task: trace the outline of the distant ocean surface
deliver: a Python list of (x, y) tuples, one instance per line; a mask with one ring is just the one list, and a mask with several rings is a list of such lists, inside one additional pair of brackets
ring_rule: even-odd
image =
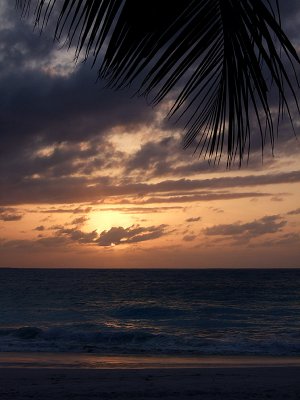
[(0, 269), (0, 352), (53, 352), (111, 354), (196, 355), (235, 355), (300, 356), (300, 270), (98, 270)]

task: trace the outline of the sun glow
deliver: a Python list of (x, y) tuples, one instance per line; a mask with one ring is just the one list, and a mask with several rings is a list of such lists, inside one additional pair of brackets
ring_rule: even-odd
[[(126, 228), (132, 225), (136, 222), (134, 217), (129, 214), (124, 214), (120, 212), (116, 211), (110, 211), (112, 210), (106, 211), (105, 209), (101, 211), (97, 211), (90, 213), (89, 217), (90, 217), (89, 221), (86, 224), (86, 230), (95, 230), (99, 233), (103, 232), (103, 231), (111, 229), (112, 226), (118, 227), (121, 226)], [(114, 244), (110, 245), (113, 246)]]

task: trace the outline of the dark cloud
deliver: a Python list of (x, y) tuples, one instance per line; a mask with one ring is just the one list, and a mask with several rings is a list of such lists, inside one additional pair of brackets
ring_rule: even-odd
[(119, 227), (112, 227), (110, 230), (101, 232), (101, 233), (97, 242), (99, 246), (107, 246), (141, 242), (158, 238), (166, 234), (166, 229), (167, 225), (162, 224), (164, 225), (146, 227), (142, 227), (138, 225), (134, 225), (127, 228)]
[(274, 196), (270, 198), (271, 201), (276, 202), (282, 202), (283, 200), (283, 198), (278, 196)]
[(278, 246), (299, 246), (300, 244), (300, 234), (297, 232), (293, 232), (291, 233), (287, 233), (279, 236), (279, 237), (272, 239), (267, 240), (257, 243), (257, 246), (275, 247)]
[(53, 227), (55, 231), (54, 235), (49, 237), (39, 237), (38, 239), (30, 240), (10, 240), (0, 239), (0, 248), (7, 249), (21, 249), (26, 250), (46, 247), (49, 248), (58, 248), (64, 247), (65, 250), (73, 243), (78, 243), (82, 245), (87, 245), (91, 244), (105, 247), (113, 245), (129, 244), (143, 242), (150, 240), (156, 239), (167, 234), (166, 225), (143, 227), (138, 225), (134, 225), (127, 228), (119, 227), (113, 227), (107, 231), (103, 231), (99, 236), (95, 230), (90, 232), (84, 232), (77, 228), (71, 229), (59, 226)]
[[(39, 209), (38, 212), (41, 213), (48, 213), (52, 214), (59, 213), (72, 213), (74, 214), (87, 213), (91, 212), (93, 209), (91, 206), (87, 207), (83, 207), (79, 206), (81, 207), (69, 208), (60, 208), (52, 207), (48, 209)], [(31, 212), (34, 210), (30, 210)]]
[(287, 215), (299, 215), (300, 213), (300, 208), (293, 210), (288, 212)]
[[(96, 70), (90, 70), (88, 65), (80, 64), (72, 70), (72, 48), (69, 54), (69, 73), (65, 76), (61, 71), (64, 61), (59, 59), (67, 55), (66, 49), (60, 50), (45, 33), (41, 37), (32, 31), (32, 26), (21, 21), (18, 17), (11, 2), (6, 2), (9, 7), (6, 17), (11, 27), (0, 29), (2, 62), (0, 63), (1, 107), (0, 113), (4, 135), (2, 142), (3, 156), (11, 152), (20, 155), (18, 159), (5, 158), (11, 172), (20, 172), (22, 162), (26, 161), (26, 175), (34, 172), (57, 176), (70, 173), (74, 168), (89, 170), (97, 165), (101, 167), (106, 164), (107, 158), (103, 157), (104, 144), (100, 153), (94, 145), (87, 151), (81, 151), (82, 158), (98, 154), (98, 158), (91, 165), (85, 160), (85, 165), (73, 164), (78, 154), (78, 150), (70, 148), (69, 150), (57, 151), (46, 159), (30, 159), (33, 150), (45, 145), (64, 142), (74, 144), (95, 138), (97, 134), (103, 137), (112, 127), (126, 126), (127, 131), (136, 125), (154, 123), (154, 119), (143, 99), (131, 98), (127, 91), (115, 91), (103, 89), (104, 83), (95, 84)], [(128, 171), (146, 171), (154, 176), (161, 176), (169, 173), (183, 175), (212, 170), (208, 163), (200, 164), (197, 159), (192, 160), (185, 154), (181, 157), (179, 139), (169, 136), (157, 142), (152, 141), (145, 144), (129, 159), (126, 167)], [(187, 158), (189, 162), (177, 164)]]
[(18, 221), (22, 219), (23, 215), (18, 212), (14, 209), (9, 207), (0, 207), (0, 221), (9, 222)]
[(41, 225), (36, 227), (35, 226), (34, 230), (39, 231), (44, 231), (45, 230), (45, 226)]
[(167, 225), (163, 225), (146, 227), (137, 225), (126, 228), (120, 227), (113, 227), (107, 231), (103, 231), (99, 236), (96, 231), (84, 232), (76, 228), (72, 229), (57, 226), (55, 229), (56, 231), (53, 236), (47, 237), (39, 237), (38, 239), (30, 240), (10, 240), (0, 239), (0, 249), (6, 249), (29, 250), (41, 248), (57, 249), (62, 247), (66, 250), (69, 246), (75, 243), (83, 245), (96, 245), (105, 247), (113, 245), (132, 244), (156, 239), (168, 233), (166, 231)]
[[(133, 125), (149, 121), (149, 114), (143, 101), (136, 99), (128, 99), (128, 93), (99, 89), (100, 83), (96, 87), (94, 80), (88, 67), (84, 65), (78, 67), (76, 71), (68, 77), (50, 76), (38, 70), (24, 70), (20, 74), (20, 64), (16, 63), (16, 67), (9, 70), (9, 76), (5, 76), (0, 82), (2, 97), (1, 119), (3, 122), (2, 129), (5, 133), (2, 148), (8, 151), (12, 150), (21, 152), (23, 146), (28, 149), (28, 144), (38, 149), (42, 144), (47, 145), (63, 141), (70, 142), (81, 142), (93, 137), (97, 134), (104, 133), (114, 127), (122, 125)], [(16, 44), (22, 49), (23, 43)], [(25, 56), (30, 58), (31, 54)]]
[[(179, 195), (179, 192), (190, 192), (194, 193), (203, 190), (209, 190), (214, 191), (222, 189), (228, 189), (271, 185), (280, 184), (288, 184), (300, 182), (300, 171), (294, 171), (274, 174), (255, 175), (213, 178), (209, 179), (193, 179), (166, 180), (156, 183), (130, 183), (120, 184), (120, 182), (109, 182), (109, 177), (100, 178), (70, 177), (55, 179), (42, 179), (38, 178), (15, 182), (11, 181), (2, 184), (5, 189), (0, 194), (0, 204), (49, 203), (66, 203), (103, 201), (109, 197), (113, 197), (126, 196), (130, 195), (139, 197), (154, 194), (154, 193)], [(239, 195), (232, 192), (223, 195), (226, 199), (252, 196), (251, 192)], [(207, 201), (216, 197), (222, 197), (211, 192), (211, 195), (207, 194)], [(267, 195), (253, 192), (253, 197)], [(183, 198), (176, 201), (188, 201), (188, 198), (182, 197)], [(157, 199), (157, 202), (162, 202), (164, 199)], [(153, 198), (150, 202), (156, 202)], [(205, 200), (205, 193), (202, 200)], [(1, 179), (5, 180), (5, 176)]]
[(141, 147), (133, 156), (129, 158), (126, 167), (127, 172), (131, 172), (139, 170), (143, 173), (147, 173), (147, 175), (158, 176), (156, 175), (162, 176), (173, 170), (170, 166), (170, 158), (178, 153), (178, 142), (174, 138), (170, 137), (166, 137), (158, 142), (148, 142)]
[(64, 250), (69, 243), (68, 238), (61, 236), (54, 236), (50, 237), (45, 237), (34, 240), (27, 239), (25, 240), (0, 240), (0, 248), (4, 249), (29, 250), (40, 248), (52, 248), (56, 249), (59, 247), (64, 247)]
[(157, 213), (163, 213), (167, 211), (179, 210), (183, 210), (185, 208), (181, 206), (166, 206), (164, 207), (110, 207), (112, 208), (107, 207), (102, 209), (94, 209), (97, 211), (104, 212), (111, 211), (118, 212), (126, 214), (147, 214), (152, 213), (150, 214)]
[(295, 46), (299, 41), (300, 20), (299, 17), (299, 4), (298, 0), (289, 0), (288, 2), (284, 1), (279, 2), (282, 19), (283, 28), (285, 29), (289, 37), (292, 41)]
[[(194, 147), (183, 152), (178, 136), (168, 136), (158, 141), (150, 141), (142, 145), (138, 151), (128, 158), (126, 162), (124, 161), (126, 173), (137, 175), (141, 178), (146, 176), (149, 178), (172, 176), (180, 177), (185, 176), (191, 176), (206, 173), (216, 172), (223, 173), (227, 171), (226, 160), (226, 155), (220, 164), (215, 165), (202, 158), (196, 153), (194, 155)], [(262, 164), (265, 170), (277, 165), (277, 160), (275, 157), (266, 155), (262, 158), (261, 150), (259, 146), (259, 151), (254, 150), (251, 154), (247, 167), (247, 171), (261, 170)], [(297, 151), (295, 144), (289, 142), (287, 148), (287, 152), (290, 156), (292, 151)], [(230, 171), (233, 171), (238, 168), (233, 165)], [(300, 146), (298, 152), (300, 151)]]
[[(27, 241), (27, 245), (24, 240), (24, 245), (25, 243), (27, 247), (35, 247), (33, 248), (40, 247), (52, 248), (56, 249), (59, 247), (64, 247), (64, 249), (66, 249), (70, 242), (69, 238), (64, 236), (50, 236), (52, 237), (47, 237), (41, 238), (35, 241)], [(17, 244), (16, 242), (16, 246), (19, 247)]]
[(127, 200), (126, 203), (139, 204), (164, 203), (181, 203), (209, 201), (232, 200), (236, 199), (249, 198), (256, 198), (267, 197), (271, 195), (267, 193), (251, 192), (238, 192), (234, 193), (230, 192), (216, 192), (212, 191), (210, 192), (202, 192), (194, 194), (188, 195), (182, 195), (174, 193), (172, 196), (168, 195), (161, 197), (151, 197), (144, 200), (132, 200), (134, 201)]
[[(300, 171), (259, 175), (233, 176), (233, 172), (221, 178), (197, 179), (175, 179), (181, 177), (212, 171), (210, 164), (191, 157), (191, 152), (182, 152), (178, 133), (174, 133), (174, 125), (157, 122), (154, 115), (140, 98), (131, 98), (128, 91), (114, 91), (103, 88), (104, 82), (95, 83), (96, 71), (90, 70), (89, 65), (79, 63), (75, 69), (72, 63), (72, 49), (68, 56), (66, 49), (59, 50), (47, 33), (40, 36), (32, 31), (32, 25), (21, 22), (14, 9), (14, 2), (3, 1), (3, 8), (8, 7), (4, 18), (7, 23), (0, 26), (1, 51), (0, 70), (1, 134), (0, 179), (0, 204), (7, 205), (31, 203), (51, 204), (111, 202), (122, 204), (134, 204), (171, 203), (195, 201), (225, 200), (251, 197), (256, 198), (270, 195), (256, 191), (242, 192), (241, 188), (300, 182)], [(112, 129), (121, 129), (134, 135), (145, 125), (158, 129), (163, 127), (166, 137), (159, 139), (154, 136), (131, 155), (119, 149), (109, 135)], [(47, 213), (87, 213), (93, 209), (70, 206), (40, 211)], [(260, 147), (260, 141), (253, 141), (254, 152), (249, 169), (261, 168), (261, 154), (255, 150)], [(285, 140), (292, 132), (283, 123), (284, 151), (290, 155), (298, 147)], [(294, 15), (284, 6), (284, 20), (293, 21)], [(277, 163), (271, 158), (266, 158), (264, 168), (269, 169)], [(21, 219), (22, 215), (12, 213), (4, 218)], [(212, 172), (223, 173), (225, 168), (221, 166)], [(149, 212), (160, 212), (161, 208), (149, 208)], [(110, 172), (115, 167), (120, 168), (115, 176)], [(239, 193), (229, 192), (233, 188), (238, 189)], [(149, 178), (156, 178), (155, 183), (149, 182)], [(92, 177), (96, 171), (98, 177)], [(183, 127), (178, 124), (178, 131)], [(160, 183), (157, 178), (163, 179)]]
[[(19, 19), (11, 2), (5, 1), (4, 5), (8, 8), (5, 18), (9, 25), (0, 27), (1, 50), (0, 73), (0, 114), (2, 134), (1, 140), (0, 177), (0, 204), (94, 202), (115, 196), (144, 195), (182, 191), (195, 193), (200, 190), (213, 190), (295, 182), (300, 182), (300, 172), (268, 175), (228, 176), (222, 178), (195, 180), (165, 180), (156, 184), (144, 183), (150, 178), (189, 176), (212, 171), (212, 166), (180, 150), (179, 134), (170, 135), (170, 125), (166, 126), (166, 138), (152, 140), (141, 145), (140, 149), (129, 156), (115, 146), (108, 134), (114, 128), (122, 128), (133, 135), (144, 125), (160, 128), (159, 123), (141, 98), (130, 98), (128, 91), (114, 91), (103, 88), (104, 82), (95, 83), (96, 70), (90, 70), (89, 65), (79, 63), (76, 68), (72, 68), (72, 55), (67, 55), (66, 49), (60, 50), (45, 33), (41, 37), (32, 31), (32, 26)], [(118, 175), (113, 177), (110, 170), (117, 167), (123, 171)], [(255, 152), (253, 167), (262, 164)], [(265, 168), (273, 164), (271, 159), (265, 163)], [(224, 172), (224, 168), (220, 167), (213, 172)], [(289, 146), (291, 152), (297, 146)], [(97, 171), (97, 179), (91, 176)], [(173, 196), (172, 201), (181, 200)], [(186, 196), (181, 201), (189, 201)], [(156, 202), (162, 202), (160, 196)], [(65, 56), (70, 61), (64, 62)]]
[(83, 217), (79, 217), (74, 219), (70, 222), (70, 225), (82, 225), (89, 220), (89, 218), (85, 216), (81, 216)]
[(84, 232), (76, 228), (72, 229), (63, 228), (58, 230), (57, 229), (56, 236), (62, 236), (76, 242), (83, 243), (83, 244), (94, 243), (98, 236), (97, 231), (95, 230), (91, 232)]
[[(53, 236), (45, 237), (38, 236), (40, 237), (38, 239), (30, 240), (10, 240), (0, 239), (0, 248), (14, 248), (23, 249), (43, 247), (54, 248), (64, 246), (68, 246), (74, 243), (78, 243), (82, 245), (96, 245), (105, 247), (113, 245), (130, 244), (142, 242), (156, 239), (165, 235), (169, 232), (165, 229), (169, 226), (163, 224), (162, 225), (145, 227), (138, 225), (133, 225), (127, 228), (119, 227), (113, 227), (107, 231), (102, 231), (99, 236), (96, 230), (89, 232), (85, 232), (77, 228), (68, 228), (58, 225), (51, 228), (54, 231)], [(40, 231), (44, 230), (43, 226), (35, 227), (35, 230)]]
[(186, 219), (186, 222), (190, 223), (191, 222), (196, 222), (201, 220), (201, 217), (193, 217)]
[(195, 235), (185, 235), (183, 238), (183, 240), (189, 242), (195, 240), (197, 236)]
[(220, 208), (216, 207), (209, 207), (209, 209), (216, 213), (224, 213), (224, 210)]
[[(0, 27), (1, 52), (0, 67), (1, 136), (0, 163), (1, 172), (11, 181), (25, 179), (34, 174), (50, 177), (65, 176), (78, 172), (88, 174), (94, 169), (107, 167), (113, 161), (112, 156), (113, 152), (112, 145), (106, 146), (102, 139), (113, 127), (126, 126), (126, 131), (130, 132), (134, 126), (149, 122), (154, 118), (143, 99), (131, 98), (127, 91), (117, 92), (103, 88), (104, 82), (95, 83), (96, 71), (91, 71), (89, 65), (79, 63), (76, 68), (72, 68), (72, 55), (68, 55), (69, 65), (64, 60), (67, 55), (66, 49), (60, 50), (45, 33), (41, 37), (32, 31), (32, 25), (24, 23), (15, 12), (12, 2), (1, 4), (2, 10), (8, 9), (3, 18), (7, 24)], [(60, 145), (65, 144), (62, 148), (57, 147), (53, 153), (47, 156), (35, 156), (35, 152), (46, 146)], [(91, 140), (90, 145), (87, 149), (80, 149), (80, 142)]]
[(253, 222), (243, 223), (239, 222), (231, 224), (221, 224), (206, 228), (203, 231), (204, 234), (208, 236), (228, 236), (240, 239), (243, 241), (249, 241), (250, 239), (258, 237), (267, 234), (273, 234), (281, 231), (284, 226), (286, 225), (287, 221), (283, 220), (281, 216), (277, 215), (270, 216), (266, 216), (260, 219), (252, 221)]

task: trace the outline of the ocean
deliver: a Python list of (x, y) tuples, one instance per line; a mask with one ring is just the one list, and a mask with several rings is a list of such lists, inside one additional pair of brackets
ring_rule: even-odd
[(90, 353), (104, 355), (127, 355), (218, 356), (300, 356), (300, 270), (285, 269), (251, 270), (107, 270), (69, 269), (0, 269), (0, 352)]

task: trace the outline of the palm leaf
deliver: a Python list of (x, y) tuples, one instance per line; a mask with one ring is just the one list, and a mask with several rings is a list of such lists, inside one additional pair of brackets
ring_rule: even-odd
[[(268, 136), (273, 147), (276, 127), (285, 113), (293, 124), (293, 111), (300, 112), (295, 88), (299, 87), (295, 70), (300, 62), (296, 51), (281, 27), (277, 0), (274, 6), (261, 0), (68, 0), (37, 0), (33, 3), (29, 0), (16, 0), (17, 7), (22, 10), (23, 16), (34, 10), (35, 24), (43, 29), (55, 8), (58, 12), (54, 37), (59, 40), (66, 34), (70, 46), (76, 44), (76, 57), (83, 53), (86, 59), (91, 55), (95, 63), (99, 62), (99, 76), (107, 80), (109, 86), (119, 89), (137, 82), (139, 95), (147, 96), (153, 104), (158, 104), (168, 96), (177, 96), (169, 114), (170, 118), (175, 115), (184, 122), (186, 131), (184, 145), (188, 146), (196, 141), (198, 150), (218, 162), (226, 145), (229, 165), (237, 157), (241, 163), (245, 152), (249, 153), (252, 131), (258, 129), (261, 135), (262, 149)], [(277, 100), (278, 105), (275, 115), (273, 111), (274, 96)]]

